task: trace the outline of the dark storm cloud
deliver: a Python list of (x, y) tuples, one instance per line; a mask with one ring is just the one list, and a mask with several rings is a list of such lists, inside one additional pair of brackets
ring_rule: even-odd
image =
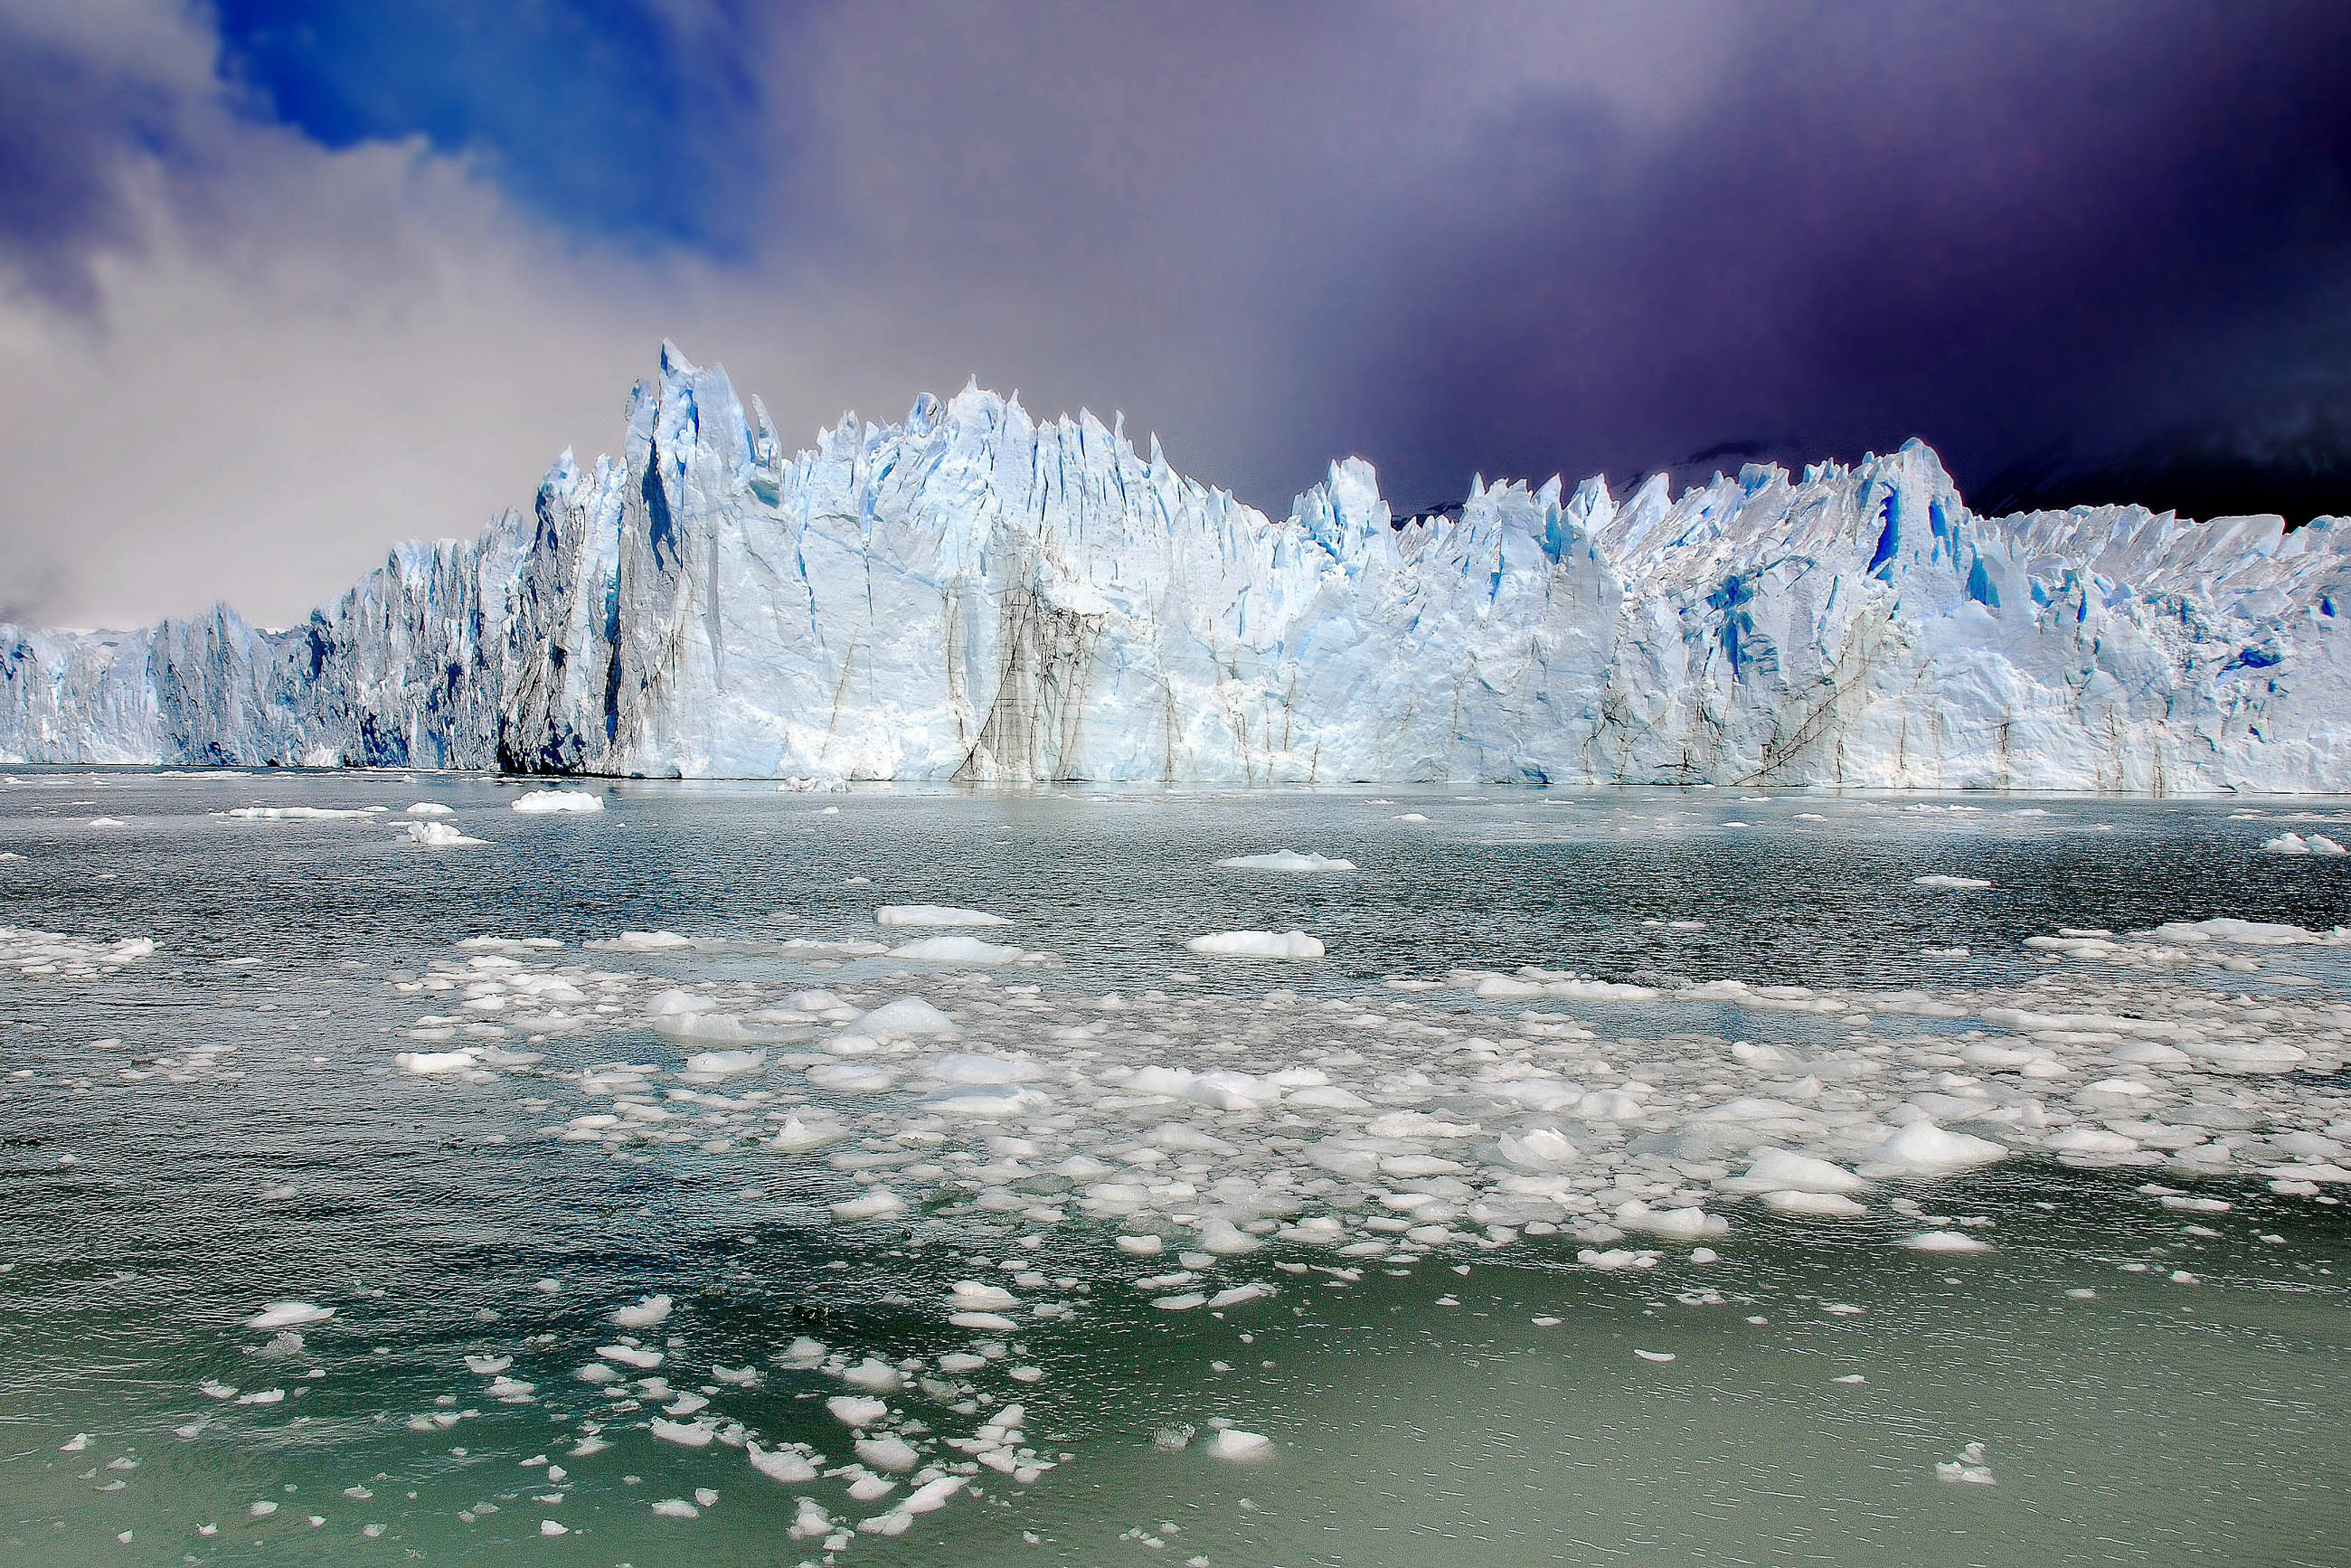
[(50, 41), (27, 36), (0, 12), (0, 277), (74, 309), (87, 308), (95, 298), (89, 264), (102, 251), (136, 244), (136, 233), (120, 188), (119, 165), (130, 146), (166, 144), (170, 137), (170, 107), (139, 84)]
[(1295, 7), (1160, 15), (963, 7), (909, 27), (904, 13), (843, 12), (804, 36), (822, 73), (794, 99), (827, 148), (792, 246), (901, 278), (933, 341), (967, 348), (983, 379), (1018, 380), (1062, 401), (1117, 402), (1180, 436), (1193, 467), (1274, 506), (1334, 453), (1364, 452), (1406, 502), (1456, 497), (1471, 475), (1637, 474), (1729, 440), (1849, 457), (1924, 434), (1971, 486), (2005, 474), (2008, 499), (2033, 500), (2060, 472), (2081, 497), (2161, 472), (2123, 458), (2151, 443), (2240, 450), (2235, 482), (2180, 491), (2199, 507), (2305, 502), (2256, 432), (2287, 423), (2327, 440), (2343, 422), (2295, 411), (2351, 402), (2342, 283), (2350, 264), (2351, 8), (2140, 3), (2060, 7), (1595, 6), (1446, 13)]
[(1654, 466), (1722, 436), (1762, 434), (1849, 455), (1919, 433), (1940, 446), (1964, 481), (1981, 481), (2035, 450), (2103, 455), (2174, 430), (2220, 441), (2281, 399), (2338, 398), (2351, 381), (2341, 285), (2351, 258), (2351, 99), (2341, 91), (2351, 13), (2337, 7), (2134, 6), (2059, 13), (1907, 9), (1891, 27), (1842, 6), (1752, 37), (1693, 120), (1654, 140), (1614, 137), (1574, 103), (1532, 96), (1489, 127), (1477, 157), (1496, 177), (1435, 205), (1420, 226), (1447, 241), (1398, 260), (1361, 371), (1377, 392), (1332, 434), (1407, 455), (1400, 466), (1424, 487), (1448, 488), (1466, 455), (1503, 472)]
[(1927, 437), (1970, 491), (2001, 503), (2137, 499), (2193, 511), (2351, 512), (2351, 8), (2338, 5), (1805, 5), (1790, 3), (1384, 5), (826, 4), (781, 8), (709, 0), (371, 6), (311, 0), (0, 0), (0, 446), (20, 480), (0, 527), (0, 595), (16, 613), (128, 622), (226, 594), (271, 619), (330, 595), (398, 538), (472, 533), (565, 445), (610, 450), (620, 398), (666, 335), (762, 395), (794, 439), (851, 405), (886, 417), (971, 375), (1044, 413), (1123, 410), (1186, 471), (1278, 513), (1338, 455), (1368, 455), (1402, 507), (1458, 500), (1472, 474), (1537, 478), (1842, 455)]

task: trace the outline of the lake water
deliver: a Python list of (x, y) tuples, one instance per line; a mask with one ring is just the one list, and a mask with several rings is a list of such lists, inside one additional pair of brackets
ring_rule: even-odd
[[(517, 813), (526, 787), (475, 779), (19, 771), (1, 792), (0, 965), (0, 1561), (21, 1563), (547, 1561), (550, 1564), (2342, 1563), (2351, 1537), (2345, 1184), (2351, 1181), (2351, 859), (2265, 852), (2281, 834), (2351, 836), (2351, 811), (2327, 802), (1746, 796), (1732, 791), (785, 792), (757, 785), (598, 784), (599, 812)], [(1324, 952), (1292, 961), (1189, 951), (1203, 934), (1301, 931)], [(880, 924), (876, 910), (929, 905), (1001, 917), (987, 925)], [(1344, 872), (1218, 866), (1280, 849), (1351, 860)], [(444, 823), (478, 844), (414, 843), (408, 823)]]

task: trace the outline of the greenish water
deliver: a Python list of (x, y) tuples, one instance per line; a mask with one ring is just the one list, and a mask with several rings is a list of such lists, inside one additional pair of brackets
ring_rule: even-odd
[[(2308, 803), (1921, 802), (1664, 792), (1169, 796), (842, 794), (632, 784), (592, 816), (524, 817), (487, 781), (22, 774), (1, 795), (0, 1130), (0, 1559), (28, 1563), (469, 1561), (531, 1552), (552, 1563), (2341, 1563), (2351, 1525), (2340, 1148), (2351, 1136), (2345, 956), (2351, 867), (2261, 852)], [(1769, 1148), (1797, 1149), (1867, 1176), (1848, 1218), (1775, 1214), (1738, 1181)], [(855, 1434), (826, 1402), (872, 1396), (916, 1463), (877, 1497), (851, 1497)], [(1885, 1140), (1917, 1122), (1999, 1144), (2006, 1156), (1937, 1171), (1885, 1165)], [(1319, 962), (1257, 963), (1187, 953), (1194, 935), (1298, 927), (1326, 945)], [(887, 928), (874, 908), (925, 902), (995, 912), (1008, 926)], [(1214, 862), (1284, 847), (1352, 858), (1353, 873), (1254, 873)], [(903, 1038), (859, 1020), (904, 997), (950, 1014), (954, 1034)], [(386, 825), (423, 800), (483, 845), (428, 849)], [(1021, 954), (928, 963), (887, 949), (952, 934)], [(962, 1486), (893, 1535), (855, 1529), (947, 1477)], [(390, 808), (381, 819), (234, 820), (246, 804)], [(1002, 1326), (953, 1323), (958, 1280), (1005, 1291)], [(1726, 1220), (1723, 1234), (1654, 1235), (1626, 1203)], [(745, 1445), (820, 1451), (812, 1479), (773, 1480)], [(1555, 1166), (1513, 1163), (1506, 1143), (1545, 1129), (1576, 1149)], [(967, 1446), (1016, 1402), (1023, 1437), (979, 1461)], [(2115, 932), (2106, 954), (2026, 946), (2065, 927)], [(291, 1333), (244, 1325), (284, 1301), (332, 1310)], [(2299, 927), (2314, 940), (2199, 932), (2215, 917)], [(1216, 1422), (1270, 1439), (1247, 1462), (1216, 1457)], [(881, 1186), (904, 1207), (866, 1219), (832, 1212)], [(649, 1375), (598, 1354), (626, 1340), (664, 1359)], [(1938, 1477), (1974, 1441), (1993, 1485)], [(669, 1316), (632, 1330), (611, 1314), (660, 1294)], [(400, 1061), (471, 1049), (469, 1064), (421, 1073)], [(1915, 1251), (1920, 1234), (1970, 1238), (1988, 1250)], [(898, 1383), (868, 1392), (846, 1374), (872, 1359)], [(1570, 971), (1650, 994), (1580, 995)], [(777, 1148), (789, 1118), (831, 1141)], [(1154, 1305), (1270, 1285), (1228, 1305)], [(794, 1536), (807, 1500), (838, 1527)], [(2128, 1145), (2066, 1154), (2067, 1130)]]

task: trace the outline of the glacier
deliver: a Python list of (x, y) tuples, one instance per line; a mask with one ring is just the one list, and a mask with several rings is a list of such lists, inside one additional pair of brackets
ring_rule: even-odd
[(412, 544), (300, 626), (265, 632), (225, 607), (126, 633), (0, 628), (0, 759), (19, 763), (421, 768), (597, 776), (977, 782), (1714, 784), (2185, 793), (2351, 789), (2351, 523), (2243, 517), (2200, 523), (2129, 505), (1980, 517), (1922, 442), (1851, 465), (1752, 465), (1675, 495), (1661, 475), (1616, 497), (1604, 481), (1475, 484), (1460, 507), (1400, 518), (1365, 461), (1344, 459), (1278, 520), (1186, 476), (1089, 414), (1042, 422), (977, 385), (944, 402), (925, 394), (900, 423), (845, 420), (788, 455), (764, 406), (665, 343), (656, 376), (633, 390), (622, 457), (556, 461), (528, 509), (503, 513), (476, 541)]

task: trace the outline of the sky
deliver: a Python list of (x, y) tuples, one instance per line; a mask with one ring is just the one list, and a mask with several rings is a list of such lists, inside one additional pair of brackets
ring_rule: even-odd
[(413, 538), (465, 537), (530, 495), (558, 453), (617, 451), (627, 395), (668, 339), (764, 398), (789, 440), (804, 443), (848, 410), (884, 419), (975, 378), (1044, 416), (1085, 408), (1159, 435), (1178, 468), (1279, 516), (1339, 455), (1370, 458), (1399, 512), (1458, 501), (1473, 477), (1705, 476), (1758, 455), (1792, 465), (1929, 441), (1969, 495), (1989, 507), (2130, 499), (2189, 514), (2351, 512), (2351, 5), (2251, 0), (2052, 4), (1219, 4), (445, 0), (337, 5), (290, 0), (0, 0), (0, 622), (124, 627), (228, 601), (264, 625), (296, 621)]

